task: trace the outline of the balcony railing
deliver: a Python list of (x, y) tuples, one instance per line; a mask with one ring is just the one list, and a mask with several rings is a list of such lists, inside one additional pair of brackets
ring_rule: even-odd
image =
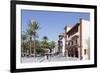
[(67, 45), (64, 47), (68, 49), (71, 48), (79, 48), (80, 46), (78, 43), (76, 44), (71, 45)]
[(79, 36), (79, 32), (76, 33), (67, 38), (69, 41), (72, 37), (76, 36)]

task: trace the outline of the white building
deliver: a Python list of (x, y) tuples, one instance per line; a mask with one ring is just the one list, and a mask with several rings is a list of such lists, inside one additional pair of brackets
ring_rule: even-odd
[(88, 20), (80, 19), (79, 23), (75, 24), (73, 27), (69, 28), (70, 27), (65, 27), (65, 31), (63, 35), (62, 39), (60, 39), (62, 42), (62, 51), (63, 55), (65, 55), (67, 57), (74, 57), (84, 60), (82, 59), (86, 60), (90, 58), (90, 33), (89, 35), (90, 31), (90, 24)]

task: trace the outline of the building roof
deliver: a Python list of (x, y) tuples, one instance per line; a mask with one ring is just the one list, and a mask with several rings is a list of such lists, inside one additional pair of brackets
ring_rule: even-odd
[(80, 25), (80, 23), (78, 23), (72, 27), (67, 33), (67, 34), (71, 32), (72, 30)]

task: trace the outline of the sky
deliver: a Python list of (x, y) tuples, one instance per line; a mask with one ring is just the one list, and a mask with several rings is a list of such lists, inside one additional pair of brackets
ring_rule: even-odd
[(29, 22), (30, 20), (34, 20), (38, 22), (39, 23), (39, 27), (40, 27), (38, 31), (37, 30), (37, 35), (40, 37), (37, 39), (42, 40), (43, 38), (43, 36), (47, 36), (48, 38), (48, 40), (53, 41), (57, 41), (58, 39), (58, 35), (64, 32), (64, 28), (66, 25), (69, 26), (73, 26), (77, 23), (79, 22), (80, 18), (87, 20), (90, 20), (90, 13), (84, 13), (80, 12), (82, 13), (76, 12), (63, 12), (49, 11), (44, 11), (30, 10), (21, 10), (21, 24), (22, 32), (26, 32), (26, 31), (28, 27)]

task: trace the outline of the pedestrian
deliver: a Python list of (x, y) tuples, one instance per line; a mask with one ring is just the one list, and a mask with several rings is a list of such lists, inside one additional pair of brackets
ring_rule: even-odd
[(47, 61), (49, 58), (48, 53), (47, 55)]

